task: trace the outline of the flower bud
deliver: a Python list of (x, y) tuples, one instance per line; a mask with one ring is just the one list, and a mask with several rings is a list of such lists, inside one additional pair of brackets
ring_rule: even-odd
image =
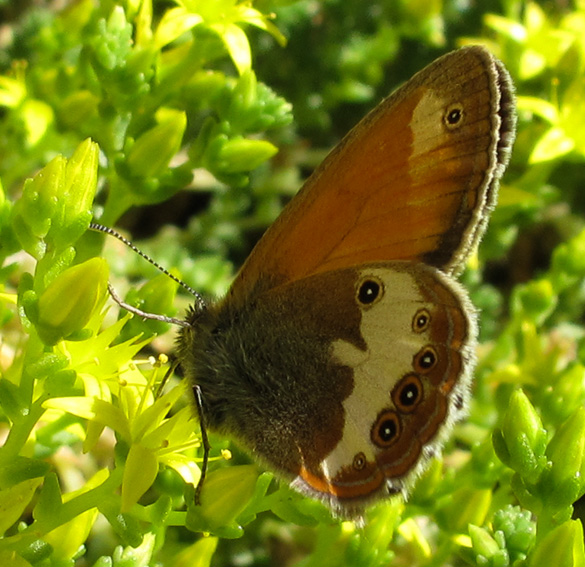
[(144, 133), (136, 140), (129, 153), (127, 163), (131, 174), (138, 177), (150, 178), (160, 176), (167, 168), (171, 160), (180, 148), (187, 123), (186, 112), (168, 110), (158, 124)]
[(526, 396), (521, 390), (517, 390), (511, 396), (508, 410), (504, 418), (502, 429), (494, 432), (493, 440), (495, 449), (498, 456), (504, 463), (530, 482), (536, 482), (545, 465), (546, 461), (544, 454), (546, 443), (546, 432), (536, 411)]
[(582, 567), (585, 563), (585, 554), (583, 538), (583, 529), (579, 520), (568, 520), (546, 534), (533, 550), (528, 566), (533, 567)]
[(53, 344), (84, 328), (105, 297), (108, 278), (108, 267), (106, 261), (100, 258), (93, 258), (85, 262), (67, 269), (56, 278), (46, 289), (39, 298), (38, 307), (38, 333), (47, 344)]
[(543, 476), (540, 486), (543, 493), (543, 497), (551, 507), (559, 508), (571, 505), (584, 494), (585, 486), (585, 409), (579, 408), (561, 425), (548, 445), (546, 452), (551, 464)]
[(247, 139), (238, 137), (225, 141), (218, 152), (215, 157), (216, 166), (222, 173), (227, 174), (251, 171), (276, 154), (278, 150), (274, 145), (267, 141)]

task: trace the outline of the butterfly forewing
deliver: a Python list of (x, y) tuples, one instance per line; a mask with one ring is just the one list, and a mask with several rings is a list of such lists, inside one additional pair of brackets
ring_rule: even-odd
[(395, 260), (416, 260), (438, 267), (449, 273), (458, 271), (483, 233), (488, 212), (495, 202), (497, 183), (509, 158), (515, 123), (512, 87), (507, 72), (485, 49), (472, 47), (448, 54), (427, 67), (382, 103), (356, 127), (327, 158), (260, 241), (241, 270), (231, 290), (232, 300), (236, 302), (270, 287), (318, 273), (369, 262)]

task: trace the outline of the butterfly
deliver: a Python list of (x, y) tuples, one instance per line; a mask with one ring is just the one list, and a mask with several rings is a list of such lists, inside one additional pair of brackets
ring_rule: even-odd
[(332, 151), (257, 244), (236, 277), (227, 295), (215, 303), (195, 305), (179, 335), (177, 357), (200, 398), (200, 416), (207, 427), (230, 437), (306, 495), (321, 500), (339, 517), (358, 517), (370, 503), (394, 493), (407, 491), (433, 455), (439, 453), (453, 423), (465, 416), (475, 362), (477, 315), (465, 289), (455, 279), (478, 244), (496, 201), (498, 183), (509, 160), (516, 124), (513, 86), (507, 70), (484, 47), (474, 46), (451, 52), (429, 65), (377, 106)]

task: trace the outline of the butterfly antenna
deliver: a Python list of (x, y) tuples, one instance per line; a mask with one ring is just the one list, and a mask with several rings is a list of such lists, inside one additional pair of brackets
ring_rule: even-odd
[[(149, 256), (141, 250), (129, 240), (112, 228), (93, 222), (88, 225), (91, 230), (104, 233), (114, 237), (123, 243), (156, 268), (161, 272), (176, 282), (194, 296), (199, 308), (205, 308), (205, 302), (202, 296), (190, 286), (175, 276)], [(183, 326), (190, 326), (186, 321), (161, 315), (145, 312), (124, 302), (117, 294), (112, 286), (108, 283), (108, 289), (110, 294), (116, 303), (125, 309), (135, 314), (148, 319), (152, 319)]]

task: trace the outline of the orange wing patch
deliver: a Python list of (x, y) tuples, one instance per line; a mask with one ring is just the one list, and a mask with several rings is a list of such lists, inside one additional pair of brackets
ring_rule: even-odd
[(494, 203), (497, 183), (509, 154), (514, 122), (512, 101), (500, 101), (498, 82), (510, 82), (507, 73), (483, 48), (472, 47), (447, 55), (449, 66), (441, 58), (425, 69), (381, 104), (361, 122), (327, 158), (260, 241), (244, 265), (232, 287), (229, 298), (237, 303), (272, 287), (314, 274), (374, 261), (417, 260), (438, 267), (449, 273), (458, 270), (482, 235), (488, 210)]

